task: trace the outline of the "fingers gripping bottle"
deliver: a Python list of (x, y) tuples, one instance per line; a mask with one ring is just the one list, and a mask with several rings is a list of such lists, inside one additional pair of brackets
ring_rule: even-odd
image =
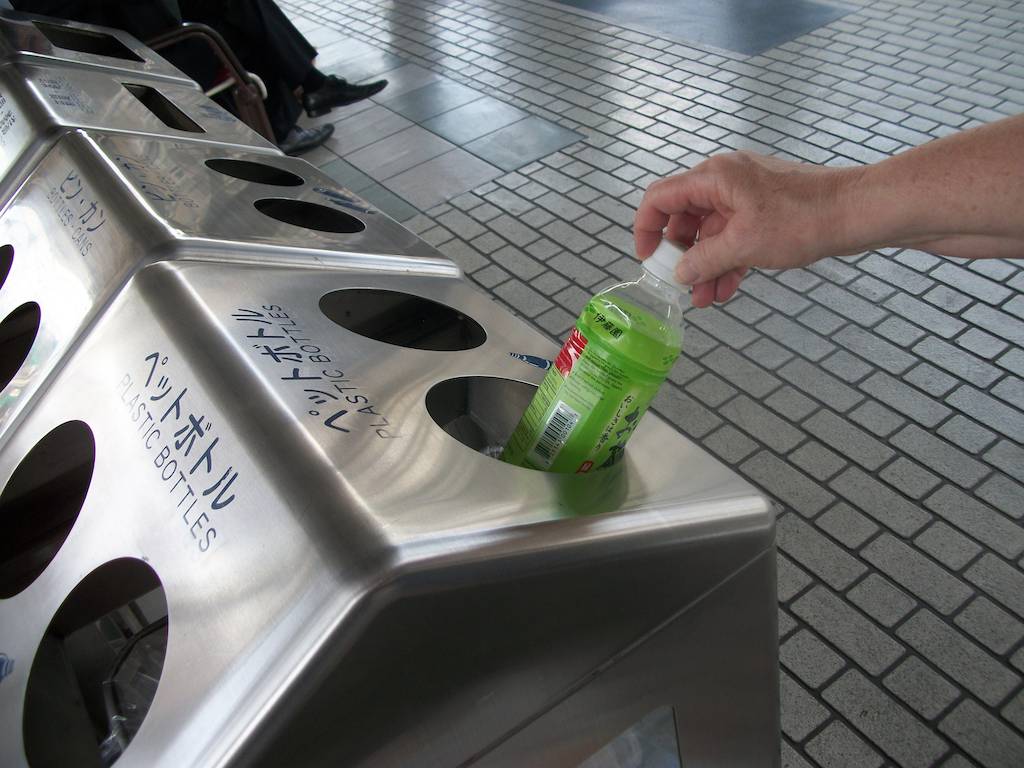
[(683, 332), (682, 307), (685, 289), (672, 278), (681, 250), (664, 239), (652, 256), (642, 262), (643, 272), (638, 281), (616, 285), (594, 296), (586, 306), (503, 451), (501, 459), (515, 465), (552, 472), (583, 473), (613, 465), (622, 457), (624, 446), (681, 352)]

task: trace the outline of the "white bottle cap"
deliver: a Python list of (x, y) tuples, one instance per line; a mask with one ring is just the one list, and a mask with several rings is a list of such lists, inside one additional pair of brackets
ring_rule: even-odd
[(677, 280), (675, 276), (675, 269), (678, 264), (683, 253), (684, 249), (665, 238), (663, 238), (658, 246), (651, 256), (641, 262), (645, 270), (656, 277), (680, 288), (685, 288)]

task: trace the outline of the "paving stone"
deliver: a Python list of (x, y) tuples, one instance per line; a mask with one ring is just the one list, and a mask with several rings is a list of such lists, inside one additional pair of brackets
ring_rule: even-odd
[(945, 285), (940, 284), (928, 291), (922, 298), (926, 301), (942, 310), (956, 315), (973, 302), (970, 297)]
[(907, 768), (930, 768), (948, 749), (947, 744), (908, 710), (857, 671), (851, 669), (825, 690), (824, 699), (846, 717), (848, 721), (898, 764)]
[(779, 655), (782, 663), (805, 684), (813, 688), (818, 688), (846, 666), (844, 660), (807, 629), (801, 629), (780, 646)]
[(902, 290), (915, 295), (919, 295), (934, 285), (933, 280), (905, 267), (891, 259), (875, 253), (871, 253), (857, 264), (859, 268), (890, 284)]
[(1008, 347), (1007, 343), (987, 333), (975, 328), (970, 328), (954, 340), (956, 344), (985, 359), (990, 360), (998, 355)]
[(721, 409), (721, 415), (728, 419), (758, 440), (781, 453), (788, 452), (805, 439), (804, 434), (749, 397), (741, 395), (731, 401)]
[(1011, 295), (1011, 291), (1004, 286), (949, 262), (942, 264), (929, 275), (934, 278), (950, 285), (956, 289), (990, 304), (998, 305)]
[(1024, 571), (1014, 567), (990, 553), (986, 553), (965, 572), (965, 578), (1023, 619), (1024, 617)]
[(796, 323), (779, 315), (771, 315), (757, 326), (759, 331), (774, 341), (804, 356), (813, 361), (819, 361), (836, 349), (835, 345)]
[(847, 457), (871, 470), (877, 469), (892, 458), (894, 454), (892, 450), (843, 418), (829, 411), (822, 409), (801, 424), (806, 430)]
[(1024, 442), (1024, 411), (1013, 408), (994, 398), (978, 390), (968, 386), (962, 386), (946, 397), (946, 402), (989, 427), (1019, 442)]
[(835, 341), (879, 367), (894, 374), (902, 373), (913, 365), (916, 361), (914, 357), (879, 337), (875, 333), (853, 326), (847, 326), (834, 336)]
[(860, 551), (861, 556), (906, 589), (944, 614), (949, 614), (964, 604), (973, 594), (973, 589), (937, 564), (900, 540), (887, 533), (883, 533)]
[(762, 338), (743, 349), (743, 354), (766, 369), (773, 370), (793, 358), (793, 353), (787, 350), (769, 339)]
[(955, 444), (973, 453), (979, 453), (994, 442), (998, 436), (994, 433), (971, 420), (957, 414), (943, 424), (938, 430), (938, 434)]
[(877, 372), (859, 384), (859, 388), (890, 406), (898, 412), (928, 427), (934, 427), (951, 414), (951, 410), (930, 397), (919, 392), (885, 373)]
[(491, 265), (473, 273), (472, 278), (485, 288), (490, 289), (510, 279), (510, 274), (496, 265), (492, 264)]
[(1009, 341), (1019, 346), (1024, 346), (1024, 322), (1010, 315), (995, 309), (980, 304), (976, 304), (964, 312), (963, 318), (968, 321), (983, 328), (993, 334)]
[(906, 703), (919, 715), (930, 720), (935, 718), (952, 704), (960, 695), (960, 691), (916, 656), (910, 656), (883, 679), (883, 685)]
[(687, 393), (696, 397), (708, 406), (715, 408), (735, 396), (738, 391), (717, 376), (709, 373), (701, 376), (687, 384), (685, 388)]
[(791, 610), (840, 651), (873, 675), (881, 674), (904, 654), (904, 647), (840, 598), (822, 586), (815, 586), (792, 603)]
[(941, 475), (965, 487), (971, 487), (986, 476), (990, 470), (982, 464), (952, 445), (931, 435), (915, 425), (908, 425), (890, 438), (890, 443)]
[(508, 245), (491, 254), (492, 259), (517, 277), (525, 281), (530, 281), (545, 271), (545, 267), (513, 246)]
[(999, 510), (1017, 519), (1024, 517), (1024, 486), (1001, 474), (995, 474), (976, 489), (977, 495)]
[(796, 315), (811, 306), (811, 302), (799, 294), (780, 284), (774, 280), (758, 272), (752, 272), (743, 280), (743, 292), (757, 298), (765, 304), (787, 315)]
[(809, 740), (805, 748), (808, 754), (823, 768), (876, 768), (884, 763), (881, 756), (849, 728), (839, 721), (832, 721), (820, 732)]
[(848, 587), (866, 572), (866, 567), (856, 559), (794, 514), (790, 513), (784, 515), (779, 519), (777, 527), (777, 545), (794, 559), (834, 589), (842, 590)]
[(738, 294), (723, 305), (723, 309), (728, 313), (739, 320), (749, 325), (753, 325), (760, 320), (771, 313), (769, 309), (759, 302), (749, 297)]
[(783, 386), (765, 400), (766, 405), (791, 420), (799, 421), (819, 407), (816, 403), (803, 395), (791, 387)]
[(508, 303), (512, 308), (526, 317), (532, 318), (549, 309), (552, 305), (551, 301), (517, 279), (512, 279), (503, 283), (495, 289), (495, 294)]
[(834, 475), (846, 466), (848, 462), (844, 458), (828, 449), (820, 443), (812, 440), (804, 443), (789, 455), (788, 459), (806, 471), (818, 480), (826, 480)]
[(1002, 710), (1002, 714), (1005, 719), (1012, 723), (1020, 730), (1024, 733), (1024, 689)]
[(740, 471), (792, 509), (807, 517), (813, 516), (829, 505), (834, 500), (834, 496), (798, 470), (769, 453), (762, 451), (749, 459), (740, 467)]
[(781, 745), (781, 768), (816, 768), (804, 758), (800, 755), (792, 745), (784, 738)]
[(847, 593), (849, 600), (862, 609), (866, 613), (884, 626), (892, 627), (912, 611), (919, 604), (903, 591), (895, 587), (890, 581), (875, 573), (871, 573), (862, 581)]
[(829, 482), (830, 487), (845, 498), (858, 509), (904, 537), (910, 537), (932, 520), (932, 516), (919, 507), (857, 468), (851, 467)]
[(874, 368), (859, 358), (843, 350), (839, 350), (824, 360), (821, 365), (848, 383), (856, 383), (872, 372)]
[(838, 379), (801, 359), (794, 359), (778, 370), (779, 375), (800, 389), (841, 413), (847, 411), (861, 401), (864, 397)]
[(883, 437), (889, 435), (906, 423), (905, 419), (890, 409), (883, 406), (872, 400), (867, 400), (849, 414), (851, 420), (863, 426), (875, 434)]
[(897, 635), (953, 680), (960, 684), (988, 705), (995, 706), (1002, 702), (1021, 680), (1018, 675), (1002, 666), (999, 661), (961, 632), (944, 622), (927, 610), (921, 610), (910, 617), (897, 631)]
[(911, 322), (915, 323), (927, 330), (944, 338), (951, 338), (966, 328), (966, 324), (957, 318), (934, 308), (912, 297), (899, 293), (885, 301), (884, 306)]
[(778, 636), (780, 640), (786, 637), (798, 627), (798, 623), (781, 608), (778, 611), (777, 621), (778, 627)]
[(683, 431), (692, 438), (701, 438), (721, 425), (722, 421), (703, 406), (671, 385), (663, 385), (652, 402), (652, 408)]
[(821, 283), (821, 279), (814, 274), (804, 269), (791, 269), (778, 273), (774, 276), (774, 280), (784, 284), (801, 294), (809, 291), (813, 288)]
[(887, 466), (879, 473), (880, 477), (894, 487), (912, 498), (919, 499), (937, 486), (941, 482), (939, 478), (916, 464), (901, 456)]
[(703, 439), (702, 445), (729, 463), (734, 464), (747, 457), (757, 449), (758, 445), (741, 432), (727, 424)]
[(1024, 448), (1017, 444), (1004, 440), (1000, 440), (984, 454), (984, 459), (1017, 480), (1024, 481)]
[(941, 515), (948, 521), (1004, 557), (1014, 559), (1024, 552), (1024, 528), (1017, 522), (1007, 519), (1004, 515), (952, 486), (946, 485), (926, 500), (926, 506)]
[(552, 336), (556, 340), (560, 341), (568, 336), (570, 330), (573, 326), (575, 321), (575, 316), (561, 308), (556, 306), (543, 313), (536, 318), (535, 322)]
[(814, 582), (812, 578), (783, 554), (777, 551), (776, 555), (778, 600), (782, 603), (787, 603)]
[(543, 233), (554, 242), (559, 244), (565, 249), (577, 254), (580, 254), (598, 245), (595, 240), (574, 227), (560, 220), (556, 220), (542, 228)]
[(500, 236), (512, 243), (521, 247), (537, 239), (538, 233), (532, 228), (509, 216), (503, 215), (488, 222), (488, 226)]
[(917, 537), (914, 542), (920, 549), (926, 552), (951, 569), (957, 571), (963, 568), (981, 552), (981, 547), (949, 526), (941, 522), (937, 522)]
[(824, 336), (829, 336), (849, 322), (847, 319), (819, 305), (814, 305), (798, 317), (799, 322)]
[(718, 309), (711, 307), (697, 311), (690, 311), (684, 316), (687, 322), (698, 327), (725, 344), (734, 349), (739, 349), (754, 341), (758, 338), (758, 334)]
[(1018, 768), (1024, 764), (1024, 739), (971, 700), (964, 700), (939, 723), (939, 730), (987, 768)]
[(811, 291), (810, 295), (821, 304), (863, 326), (872, 326), (885, 318), (886, 314), (879, 306), (863, 299), (839, 287), (823, 284)]
[(829, 718), (829, 711), (821, 704), (801, 685), (794, 679), (784, 672), (780, 672), (780, 699), (781, 729), (784, 734), (796, 741), (800, 742)]
[(903, 376), (904, 380), (937, 397), (945, 394), (958, 384), (957, 380), (927, 363), (921, 363)]
[(766, 372), (740, 355), (725, 347), (719, 347), (702, 358), (702, 363), (715, 371), (733, 384), (756, 398), (762, 398), (780, 386), (782, 382), (774, 376)]
[(985, 597), (978, 597), (953, 619), (959, 627), (994, 652), (1001, 655), (1007, 652), (1024, 637), (1024, 625)]

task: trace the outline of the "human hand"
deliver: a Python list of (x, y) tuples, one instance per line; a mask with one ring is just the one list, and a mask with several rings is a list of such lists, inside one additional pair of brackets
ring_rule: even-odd
[(844, 178), (857, 170), (828, 168), (765, 157), (744, 151), (714, 156), (689, 171), (650, 184), (635, 216), (634, 231), (637, 253), (642, 260), (651, 254), (663, 237), (689, 246), (676, 269), (678, 281), (692, 286), (691, 302), (699, 308), (730, 299), (750, 266), (778, 269), (804, 266), (834, 252), (843, 240), (843, 219), (839, 199)]

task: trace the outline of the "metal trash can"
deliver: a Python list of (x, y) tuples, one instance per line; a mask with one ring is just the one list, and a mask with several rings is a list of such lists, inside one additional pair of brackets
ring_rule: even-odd
[(276, 147), (207, 97), (192, 84), (149, 79), (131, 74), (114, 73), (78, 68), (13, 63), (0, 67), (0, 200), (7, 199), (63, 133), (78, 128), (99, 132), (128, 134), (237, 147), (261, 153), (282, 154)]
[(459, 269), (416, 236), (302, 160), (271, 154), (258, 154), (211, 143), (163, 141), (124, 135), (97, 135), (76, 131), (63, 135), (0, 214), (0, 446), (10, 426), (80, 336), (138, 268), (152, 261), (183, 258), (328, 265), (350, 269), (459, 275)]
[(195, 88), (199, 87), (193, 80), (128, 33), (117, 29), (0, 9), (0, 64), (16, 62), (78, 67), (108, 71), (122, 77), (126, 73), (151, 79), (167, 80)]
[(508, 435), (544, 372), (519, 358), (552, 356), (556, 347), (456, 276), (178, 260), (147, 266), (114, 299), (0, 452), (0, 516), (17, 534), (0, 544), (0, 650), (11, 663), (0, 685), (0, 762), (5, 765), (232, 766), (660, 766), (778, 766), (777, 642), (772, 507), (754, 488), (653, 415), (643, 420), (620, 465), (588, 476), (550, 475), (504, 464), (489, 456)]

